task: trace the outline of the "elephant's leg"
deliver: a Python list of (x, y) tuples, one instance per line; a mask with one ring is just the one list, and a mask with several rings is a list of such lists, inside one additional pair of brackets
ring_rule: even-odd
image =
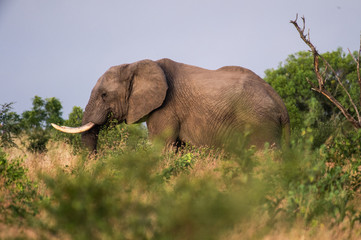
[(180, 143), (179, 136), (179, 124), (175, 117), (174, 117), (166, 111), (159, 110), (151, 114), (148, 119), (147, 122), (149, 137), (152, 141), (157, 140), (163, 141), (168, 149), (177, 148), (178, 141)]

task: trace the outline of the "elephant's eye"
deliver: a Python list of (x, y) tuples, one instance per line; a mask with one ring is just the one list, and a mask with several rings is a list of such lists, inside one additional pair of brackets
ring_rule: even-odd
[(105, 100), (105, 99), (107, 95), (108, 94), (104, 93), (102, 94), (101, 95), (102, 99)]

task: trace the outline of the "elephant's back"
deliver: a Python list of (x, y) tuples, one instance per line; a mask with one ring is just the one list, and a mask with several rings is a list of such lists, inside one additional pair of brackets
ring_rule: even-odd
[(286, 108), (281, 98), (271, 86), (256, 74), (250, 70), (242, 67), (234, 66), (226, 66), (216, 70), (209, 70), (184, 64), (179, 67), (182, 68), (175, 82), (176, 87), (174, 89), (177, 95), (182, 95), (182, 99), (187, 99), (190, 107), (195, 106), (195, 108), (202, 108), (202, 106), (208, 106), (210, 112), (214, 111), (214, 108), (226, 109), (231, 107), (240, 111), (244, 111), (249, 112), (249, 115), (254, 117), (268, 115), (275, 116), (276, 114), (281, 115), (286, 115), (282, 118), (287, 118), (288, 116)]
[[(272, 87), (252, 71), (245, 68), (234, 66), (228, 66), (215, 70), (209, 70), (189, 65), (164, 60), (163, 66), (168, 72), (169, 79), (171, 86), (168, 93), (174, 101), (171, 101), (171, 107), (180, 123), (180, 138), (197, 145), (213, 145), (211, 141), (215, 141), (219, 135), (227, 136), (236, 132), (242, 132), (250, 125), (256, 132), (253, 136), (252, 143), (275, 142), (279, 139), (282, 131), (282, 122), (288, 122), (288, 114), (282, 100)], [(192, 127), (196, 123), (196, 128)]]
[[(229, 86), (225, 86), (225, 90), (221, 91), (224, 95), (217, 99), (216, 108), (227, 109), (227, 111), (220, 114), (219, 119), (224, 119), (220, 127), (225, 126), (229, 128), (228, 133), (238, 129), (243, 132), (245, 128), (250, 128), (253, 132), (251, 142), (257, 145), (262, 144), (266, 141), (278, 144), (281, 138), (283, 126), (289, 123), (289, 118), (287, 110), (281, 98), (275, 90), (266, 82), (252, 71), (241, 67), (229, 66), (217, 70), (220, 74), (219, 78), (224, 77), (225, 81), (229, 81)], [(228, 124), (223, 124), (225, 120)], [(232, 107), (226, 107), (227, 105)]]

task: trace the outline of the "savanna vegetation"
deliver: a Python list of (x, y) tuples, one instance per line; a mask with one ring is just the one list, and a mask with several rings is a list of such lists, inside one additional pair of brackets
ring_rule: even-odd
[[(110, 124), (100, 132), (99, 154), (91, 156), (82, 148), (79, 135), (68, 135), (57, 132), (50, 127), (50, 122), (72, 126), (80, 126), (83, 110), (76, 106), (65, 121), (62, 117), (60, 101), (55, 98), (43, 99), (37, 96), (33, 97), (33, 108), (19, 115), (12, 111), (13, 103), (1, 105), (0, 116), (0, 239), (359, 239), (361, 235), (361, 146), (361, 130), (356, 128), (334, 104), (317, 91), (312, 91), (310, 83), (318, 84), (319, 80), (315, 72), (313, 52), (299, 52), (289, 56), (278, 68), (266, 70), (266, 79), (282, 97), (289, 111), (292, 128), (291, 147), (280, 150), (272, 150), (266, 144), (264, 150), (258, 152), (253, 148), (247, 148), (247, 134), (242, 135), (223, 150), (186, 147), (178, 152), (166, 152), (158, 142), (148, 143), (145, 125)], [(358, 116), (354, 106), (360, 107), (359, 68), (356, 60), (360, 61), (358, 52), (350, 53), (338, 49), (321, 55), (336, 71), (330, 71), (329, 67), (321, 66), (327, 89), (352, 116)], [(345, 93), (346, 89), (352, 100)], [(340, 87), (339, 79), (344, 87)]]

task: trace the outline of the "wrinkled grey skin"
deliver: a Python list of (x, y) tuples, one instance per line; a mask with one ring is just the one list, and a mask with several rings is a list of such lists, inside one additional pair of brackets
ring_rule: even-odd
[(250, 70), (241, 67), (231, 66), (224, 67), (217, 70), (208, 70), (197, 67), (176, 62), (169, 59), (163, 59), (156, 61), (146, 60), (112, 67), (101, 76), (93, 89), (82, 120), (83, 124), (94, 122), (97, 126), (82, 134), (82, 142), (91, 150), (95, 150), (97, 145), (97, 135), (101, 126), (107, 123), (110, 112), (113, 119), (130, 124), (146, 119), (149, 135), (151, 139), (165, 134), (167, 146), (184, 142), (197, 146), (220, 146), (234, 134), (242, 134), (245, 130), (250, 131), (250, 144), (262, 148), (265, 142), (280, 146), (282, 134), (288, 142), (289, 130), (289, 117), (285, 105), (277, 93), (263, 80)]

